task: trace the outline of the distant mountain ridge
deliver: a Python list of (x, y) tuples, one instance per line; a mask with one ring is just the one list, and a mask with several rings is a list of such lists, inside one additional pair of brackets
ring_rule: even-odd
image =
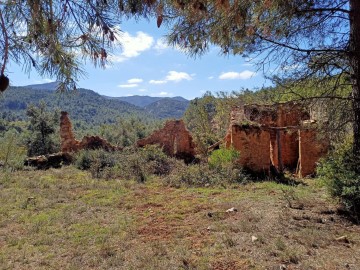
[(53, 82), (39, 84), (35, 84), (24, 86), (21, 87), (32, 89), (45, 90), (53, 91), (56, 91), (59, 85), (59, 82), (55, 82), (57, 81)]
[(155, 102), (166, 99), (171, 99), (176, 100), (182, 102), (188, 102), (186, 103), (190, 102), (184, 98), (179, 96), (173, 97), (156, 97), (148, 96), (132, 95), (134, 96), (115, 97), (108, 97), (111, 98), (121, 100), (130, 103), (139, 107), (145, 107)]
[(12, 115), (13, 118), (20, 120), (26, 118), (26, 109), (29, 104), (36, 104), (43, 99), (50, 109), (58, 109), (68, 111), (72, 119), (81, 120), (94, 124), (115, 123), (118, 116), (133, 114), (162, 119), (167, 118), (181, 118), (189, 104), (189, 101), (181, 97), (176, 97), (172, 98), (164, 97), (137, 96), (129, 97), (109, 97), (101, 95), (92, 90), (84, 89), (79, 89), (72, 93), (62, 93), (55, 92), (58, 85), (57, 81), (52, 83), (38, 84), (19, 87), (11, 87), (4, 93), (0, 99), (0, 112), (4, 115)]

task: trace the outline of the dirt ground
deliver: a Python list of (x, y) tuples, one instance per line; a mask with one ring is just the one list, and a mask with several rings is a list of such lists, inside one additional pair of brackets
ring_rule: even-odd
[(340, 214), (336, 202), (329, 198), (323, 185), (317, 179), (309, 179), (296, 186), (288, 186), (270, 182), (253, 183), (227, 187), (181, 188), (175, 189), (164, 185), (160, 178), (151, 179), (144, 184), (129, 181), (92, 179), (87, 173), (69, 167), (57, 170), (20, 172), (9, 175), (0, 174), (0, 269), (218, 269), (325, 269), (360, 269), (360, 226), (352, 223)]

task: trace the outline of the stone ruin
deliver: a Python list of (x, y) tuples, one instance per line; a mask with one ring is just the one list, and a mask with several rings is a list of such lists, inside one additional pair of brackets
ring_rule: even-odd
[(83, 149), (103, 149), (107, 151), (113, 151), (120, 150), (123, 149), (112, 145), (104, 139), (98, 136), (84, 136), (82, 140), (76, 140), (72, 130), (72, 125), (67, 112), (62, 111), (60, 119), (60, 128), (61, 148), (61, 152), (66, 153), (72, 152), (76, 152)]
[[(191, 134), (186, 128), (184, 122), (181, 120), (170, 120), (165, 123), (164, 128), (156, 131), (148, 137), (137, 141), (137, 146), (142, 147), (153, 144), (158, 144), (167, 155), (185, 160), (185, 162), (192, 162), (195, 158), (195, 146)], [(112, 145), (104, 139), (98, 136), (86, 136), (80, 141), (75, 139), (72, 128), (72, 125), (67, 112), (61, 112), (60, 125), (61, 149), (62, 153), (67, 153), (76, 152), (82, 149), (103, 149), (107, 151), (114, 151), (121, 150), (123, 149)]]
[(152, 134), (146, 138), (137, 141), (137, 147), (143, 147), (150, 144), (157, 144), (162, 147), (164, 152), (169, 156), (178, 158), (182, 159), (187, 163), (192, 162), (195, 158), (196, 153), (195, 149), (195, 145), (192, 137), (190, 133), (185, 126), (183, 120), (170, 120), (165, 123), (163, 128), (156, 131)]
[[(233, 147), (240, 152), (239, 163), (247, 170), (257, 174), (266, 175), (282, 174), (285, 170), (302, 177), (315, 174), (316, 162), (328, 151), (329, 141), (325, 138), (321, 138), (320, 133), (308, 110), (296, 103), (289, 102), (275, 105), (246, 105), (232, 108), (230, 126), (224, 139), (225, 147)], [(183, 120), (168, 120), (163, 128), (155, 131), (148, 137), (138, 140), (136, 144), (140, 147), (156, 144), (160, 146), (167, 155), (182, 159), (188, 163), (193, 162), (197, 153), (192, 136), (185, 126)], [(101, 148), (107, 151), (116, 151), (123, 149), (112, 145), (104, 139), (98, 136), (86, 136), (80, 141), (76, 140), (72, 130), (72, 125), (67, 112), (61, 112), (60, 125), (61, 147), (62, 153), (69, 153), (78, 151), (82, 149), (96, 149)]]
[(315, 173), (316, 163), (327, 151), (329, 146), (329, 141), (325, 138), (321, 138), (319, 131), (317, 130), (315, 120), (311, 119), (310, 112), (302, 107), (300, 104), (290, 102), (273, 105), (247, 105), (233, 108), (231, 115), (231, 121), (229, 129), (225, 138), (225, 143), (226, 147), (233, 147), (240, 152), (240, 157), (239, 162), (245, 169), (258, 174), (269, 175), (281, 173), (285, 170), (294, 173), (300, 177), (304, 177)]

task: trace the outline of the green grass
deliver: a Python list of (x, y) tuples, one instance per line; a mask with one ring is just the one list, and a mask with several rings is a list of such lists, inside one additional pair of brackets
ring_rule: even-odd
[[(119, 179), (105, 180), (91, 178), (89, 174), (71, 167), (67, 167), (57, 170), (16, 172), (9, 175), (0, 174), (0, 269), (273, 269), (279, 269), (281, 264), (289, 265), (289, 269), (342, 269), (347, 262), (354, 270), (360, 263), (360, 228), (336, 214), (336, 204), (327, 196), (323, 187), (314, 180), (307, 180), (305, 185), (287, 186), (271, 182), (250, 183), (245, 185), (232, 185), (227, 188), (220, 187), (196, 188), (172, 188), (165, 185), (163, 179), (154, 177), (144, 184)], [(334, 239), (347, 235), (348, 243), (340, 242)], [(230, 213), (224, 212), (231, 207), (237, 208), (238, 212)], [(302, 209), (288, 207), (289, 202), (293, 205), (303, 205)], [(256, 236), (258, 240), (252, 243), (251, 236)]]

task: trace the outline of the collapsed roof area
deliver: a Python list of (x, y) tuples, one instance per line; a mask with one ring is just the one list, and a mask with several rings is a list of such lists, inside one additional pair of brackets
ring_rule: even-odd
[(231, 113), (231, 121), (229, 129), (225, 139), (225, 143), (226, 147), (233, 147), (240, 152), (240, 157), (239, 161), (242, 166), (250, 171), (260, 174), (270, 175), (272, 173), (282, 173), (285, 169), (302, 177), (315, 174), (316, 162), (327, 152), (329, 145), (329, 141), (321, 134), (317, 128), (315, 120), (311, 119), (309, 110), (296, 103), (291, 102), (272, 105), (247, 105), (239, 107), (234, 107)]

